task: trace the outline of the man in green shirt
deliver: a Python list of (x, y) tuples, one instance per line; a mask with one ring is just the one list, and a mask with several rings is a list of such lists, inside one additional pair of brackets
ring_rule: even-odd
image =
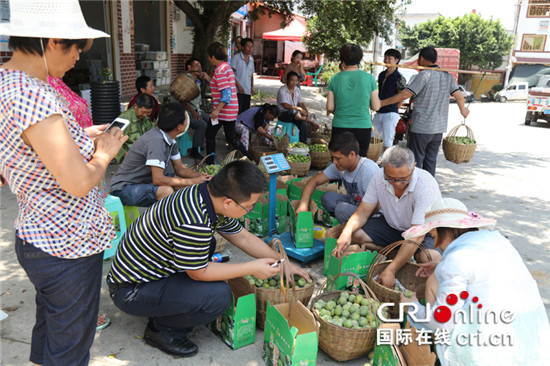
[(124, 144), (115, 158), (117, 163), (120, 164), (133, 143), (137, 141), (143, 134), (155, 126), (149, 117), (154, 107), (154, 101), (150, 95), (143, 93), (136, 97), (134, 106), (123, 112), (119, 117), (129, 120), (130, 122), (129, 126), (125, 129), (124, 134), (128, 136), (128, 140)]

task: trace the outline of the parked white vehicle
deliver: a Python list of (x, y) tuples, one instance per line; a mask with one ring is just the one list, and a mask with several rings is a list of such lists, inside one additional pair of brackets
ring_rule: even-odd
[(495, 97), (495, 100), (499, 102), (504, 103), (509, 100), (526, 100), (529, 94), (528, 82), (516, 82), (509, 84), (500, 91), (499, 91)]

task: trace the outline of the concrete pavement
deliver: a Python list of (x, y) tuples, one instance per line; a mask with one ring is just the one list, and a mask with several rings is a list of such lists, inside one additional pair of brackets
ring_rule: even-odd
[[(550, 314), (550, 195), (547, 188), (550, 177), (550, 125), (539, 123), (528, 126), (523, 125), (525, 103), (473, 103), (468, 121), (479, 144), (471, 163), (458, 165), (445, 161), (442, 150), (438, 157), (437, 179), (444, 197), (453, 197), (461, 200), (472, 210), (498, 220), (497, 228), (509, 238), (521, 255), (537, 282), (547, 310)], [(258, 329), (255, 344), (232, 351), (205, 327), (197, 327), (190, 338), (199, 345), (199, 355), (189, 359), (176, 359), (144, 344), (141, 338), (147, 319), (126, 315), (114, 307), (103, 284), (100, 310), (111, 318), (112, 325), (97, 333), (91, 352), (91, 365), (251, 365), (263, 365), (261, 354), (263, 332)], [(34, 290), (17, 261), (13, 250), (14, 234), (13, 223), (18, 211), (16, 199), (6, 186), (0, 189), (0, 256), (1, 273), (0, 306), (10, 317), (0, 322), (0, 365), (27, 365), (32, 327), (34, 323)], [(322, 95), (304, 87), (302, 91), (310, 110), (323, 122), (325, 99)], [(280, 83), (276, 80), (256, 78), (255, 87), (275, 95)], [(247, 261), (247, 255), (230, 245), (226, 250), (233, 262)], [(449, 129), (460, 122), (458, 107), (450, 105)], [(322, 259), (305, 266), (318, 278), (322, 278)], [(318, 357), (318, 365), (337, 364), (320, 349)], [(217, 147), (222, 157), (227, 150), (221, 139)], [(364, 359), (346, 362), (346, 365), (363, 365)], [(105, 261), (103, 271), (106, 276), (111, 261)], [(107, 176), (114, 171), (111, 166)]]

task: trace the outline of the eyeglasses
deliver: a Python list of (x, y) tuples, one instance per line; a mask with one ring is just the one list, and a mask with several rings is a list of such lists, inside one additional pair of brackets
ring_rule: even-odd
[(248, 213), (249, 213), (252, 211), (250, 210), (239, 203), (239, 202), (232, 198), (226, 195), (226, 197), (230, 199), (236, 203), (237, 205), (243, 209)]
[(409, 183), (411, 179), (411, 177), (413, 173), (414, 169), (413, 170), (406, 178), (408, 179), (390, 179), (384, 174), (384, 179), (389, 183)]

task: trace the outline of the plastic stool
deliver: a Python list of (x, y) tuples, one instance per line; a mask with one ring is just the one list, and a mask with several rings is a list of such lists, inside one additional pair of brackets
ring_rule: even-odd
[(282, 69), (280, 70), (279, 71), (279, 78), (282, 78), (284, 73), (284, 70)]
[[(181, 156), (187, 156), (188, 154), (188, 150), (192, 148), (193, 143), (193, 139), (188, 130), (188, 131), (185, 132), (185, 134), (177, 138), (177, 141)], [(199, 152), (200, 152), (200, 147), (198, 148)]]
[(304, 83), (305, 86), (309, 86), (308, 87), (313, 85), (313, 77), (310, 75), (306, 75), (306, 77)]
[(107, 259), (115, 255), (120, 241), (122, 237), (126, 231), (126, 225), (125, 214), (123, 206), (119, 198), (115, 196), (109, 195), (105, 198), (105, 205), (108, 211), (113, 219), (113, 225), (118, 222), (118, 229), (115, 225), (116, 238), (111, 241), (112, 247), (104, 251), (104, 255), (103, 260)]
[(125, 220), (127, 227), (129, 228), (132, 223), (140, 216), (140, 212), (138, 206), (124, 206)]
[(299, 131), (298, 127), (294, 124), (290, 122), (283, 122), (279, 120), (278, 120), (275, 126), (274, 133), (275, 136), (283, 136), (285, 133), (289, 135), (290, 139), (290, 143), (300, 142), (299, 141)]

